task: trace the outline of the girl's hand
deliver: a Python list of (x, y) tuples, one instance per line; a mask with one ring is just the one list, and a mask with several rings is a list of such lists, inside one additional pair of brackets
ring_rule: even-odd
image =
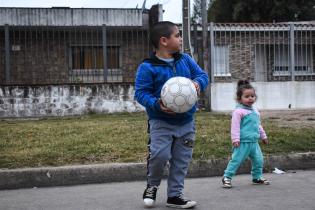
[(234, 142), (233, 141), (233, 146), (237, 148), (238, 147), (240, 146), (240, 142), (238, 141)]
[(268, 144), (268, 139), (262, 139), (263, 144)]
[(175, 115), (176, 113), (170, 109), (166, 107), (163, 103), (161, 99), (159, 99), (159, 103), (161, 108), (161, 112), (162, 111), (169, 114)]

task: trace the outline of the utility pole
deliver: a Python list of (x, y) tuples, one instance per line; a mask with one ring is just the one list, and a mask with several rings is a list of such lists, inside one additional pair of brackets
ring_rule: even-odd
[(202, 36), (203, 56), (203, 62), (204, 66), (203, 67), (204, 69), (208, 74), (210, 82), (205, 92), (205, 107), (207, 111), (211, 111), (211, 83), (214, 82), (210, 80), (211, 76), (211, 70), (209, 67), (209, 59), (208, 32), (207, 10), (207, 0), (201, 0), (201, 5), (202, 25)]
[(201, 0), (201, 6), (202, 24), (202, 41), (203, 51), (204, 65), (204, 69), (207, 70), (208, 68), (208, 36), (207, 17), (207, 0)]
[(191, 51), (190, 34), (190, 0), (182, 0), (182, 28), (183, 48), (183, 52), (188, 53), (186, 54), (192, 55)]

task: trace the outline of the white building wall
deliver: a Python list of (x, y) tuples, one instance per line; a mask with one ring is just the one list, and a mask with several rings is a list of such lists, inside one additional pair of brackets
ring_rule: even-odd
[[(102, 113), (131, 112), (144, 111), (144, 107), (137, 103), (134, 99), (134, 88), (133, 84), (127, 85), (94, 84), (96, 85), (72, 85), (24, 87), (12, 86), (0, 87), (0, 118), (13, 117), (31, 117), (54, 116), (60, 116), (79, 115), (89, 113)], [(288, 109), (290, 103), (292, 109), (311, 108), (315, 108), (315, 82), (255, 82), (251, 84), (255, 87), (258, 97), (256, 107), (263, 110)], [(236, 103), (234, 99), (236, 90), (236, 83), (214, 83), (211, 88), (211, 103), (213, 111), (229, 111), (234, 109)]]
[[(258, 109), (268, 110), (269, 109), (288, 109), (290, 104), (292, 109), (311, 108), (315, 108), (315, 81), (305, 81), (301, 82), (289, 81), (287, 82), (253, 82), (252, 84), (256, 90), (257, 95), (258, 99), (255, 105)], [(236, 87), (237, 83), (214, 83), (211, 87), (211, 105), (213, 111), (226, 111), (233, 110), (236, 103), (235, 99), (236, 91)]]
[(0, 87), (0, 118), (15, 117), (35, 117), (58, 116), (63, 116), (80, 115), (90, 113), (104, 113), (127, 112), (133, 112), (142, 111), (145, 109), (134, 100), (134, 85), (104, 84), (96, 84), (94, 85), (67, 85), (53, 86), (55, 85), (45, 86), (26, 87), (12, 86)]

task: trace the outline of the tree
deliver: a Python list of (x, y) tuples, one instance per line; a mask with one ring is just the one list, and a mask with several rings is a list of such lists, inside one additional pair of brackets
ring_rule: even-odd
[(216, 22), (276, 22), (299, 21), (304, 21), (315, 20), (315, 0), (251, 0), (215, 0), (212, 5), (208, 11), (209, 17), (208, 15), (209, 21)]
[[(202, 20), (201, 21), (202, 17), (202, 13), (201, 10), (202, 4), (202, 0), (194, 0), (193, 9), (193, 13), (191, 19), (191, 23), (193, 24), (198, 23), (196, 24), (201, 24)], [(213, 0), (206, 0), (208, 6), (209, 8), (209, 6)]]
[(193, 9), (193, 13), (191, 19), (191, 23), (194, 24), (201, 24), (201, 0), (194, 0)]

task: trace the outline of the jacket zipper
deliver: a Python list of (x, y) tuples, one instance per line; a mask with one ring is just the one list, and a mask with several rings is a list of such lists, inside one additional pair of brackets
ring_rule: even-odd
[(177, 72), (176, 74), (176, 63), (179, 61), (177, 60), (176, 62), (175, 60), (172, 68), (173, 72), (173, 76), (176, 76)]

